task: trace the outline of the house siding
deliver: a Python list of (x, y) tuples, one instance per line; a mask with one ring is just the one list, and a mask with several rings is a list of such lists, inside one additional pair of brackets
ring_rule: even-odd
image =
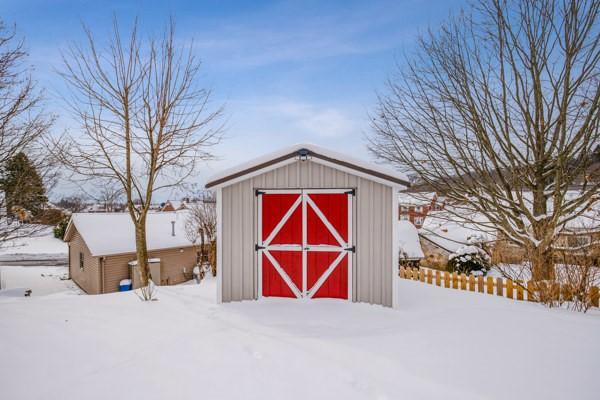
[[(85, 242), (79, 233), (76, 229), (69, 242), (69, 273), (72, 280), (83, 290), (89, 294), (97, 294), (101, 293), (101, 283), (99, 263), (98, 257), (93, 257)], [(82, 270), (79, 265), (79, 254), (83, 252), (84, 260), (84, 267)]]
[(420, 261), (420, 265), (429, 268), (437, 269), (442, 270), (446, 270), (450, 254), (450, 252), (440, 247), (431, 241), (419, 236), (420, 245), (422, 250), (424, 254), (424, 258)]
[[(185, 247), (183, 248), (178, 248), (148, 251), (149, 258), (159, 258), (161, 261), (161, 274), (160, 281), (162, 285), (171, 285), (185, 282), (186, 278), (184, 274), (184, 270), (190, 274), (196, 263), (196, 247)], [(101, 263), (104, 273), (104, 293), (115, 292), (119, 290), (119, 284), (122, 279), (130, 279), (128, 262), (136, 260), (136, 253), (124, 253), (126, 254), (112, 255), (104, 257)]]
[(222, 244), (221, 262), (222, 298), (224, 302), (254, 299), (258, 299), (258, 262), (255, 250), (257, 218), (255, 189), (326, 188), (356, 188), (356, 195), (353, 202), (353, 235), (356, 252), (352, 258), (353, 278), (353, 301), (392, 306), (392, 255), (393, 219), (392, 188), (388, 186), (324, 165), (309, 161), (297, 161), (222, 188)]

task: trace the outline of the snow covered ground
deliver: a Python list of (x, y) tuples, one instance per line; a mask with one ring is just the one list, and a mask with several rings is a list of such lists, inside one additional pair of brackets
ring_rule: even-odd
[(29, 237), (20, 238), (5, 242), (0, 247), (0, 264), (3, 262), (14, 262), (44, 260), (62, 260), (66, 262), (68, 254), (68, 245), (61, 240), (54, 237), (52, 227), (41, 228), (37, 225), (33, 234)]
[(481, 294), (446, 289), (408, 280), (400, 280), (401, 310), (335, 300), (302, 300), (274, 299), (215, 305), (215, 281), (210, 279), (201, 284), (158, 288), (158, 302), (142, 303), (132, 292), (95, 296), (72, 296), (69, 291), (36, 298), (0, 298), (0, 397), (8, 399), (168, 399), (408, 399), (597, 399), (598, 393), (597, 377), (600, 367), (600, 311), (585, 315)]
[[(81, 293), (80, 289), (70, 280), (65, 279), (68, 275), (68, 271), (67, 267), (51, 266), (14, 266), (0, 266), (0, 279), (2, 289), (17, 289), (19, 288), (32, 290), (31, 296), (44, 296), (49, 294), (66, 292)], [(0, 297), (4, 293), (0, 291)]]

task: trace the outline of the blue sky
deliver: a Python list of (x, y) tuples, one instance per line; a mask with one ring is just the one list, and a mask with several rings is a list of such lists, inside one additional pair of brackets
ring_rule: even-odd
[(194, 48), (204, 67), (201, 79), (214, 91), (213, 104), (225, 104), (227, 127), (225, 140), (216, 150), (219, 160), (206, 165), (197, 178), (199, 183), (218, 170), (283, 146), (300, 142), (311, 142), (367, 159), (372, 158), (366, 150), (364, 136), (369, 130), (368, 113), (375, 105), (376, 91), (383, 89), (385, 79), (394, 71), (394, 64), (413, 48), (418, 34), (430, 27), (436, 27), (451, 13), (459, 12), (465, 0), (327, 1), (284, 2), (262, 1), (32, 1), (0, 0), (1, 16), (6, 23), (16, 23), (19, 34), (25, 37), (36, 80), (47, 90), (48, 108), (58, 113), (60, 118), (55, 129), (74, 128), (74, 124), (64, 112), (60, 98), (64, 88), (55, 70), (61, 68), (60, 53), (69, 43), (83, 41), (81, 23), (85, 23), (98, 35), (109, 32), (112, 16), (116, 15), (122, 25), (129, 25), (137, 15), (145, 33), (159, 35), (169, 16), (176, 18), (177, 38), (184, 42), (194, 39)]

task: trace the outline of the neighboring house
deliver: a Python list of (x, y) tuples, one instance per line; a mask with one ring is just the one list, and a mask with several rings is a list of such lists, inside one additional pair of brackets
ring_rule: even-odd
[[(506, 239), (500, 231), (496, 232), (486, 218), (481, 215), (475, 214), (469, 217), (469, 222), (455, 214), (465, 213), (466, 209), (455, 208), (452, 215), (450, 210), (447, 206), (445, 211), (431, 212), (420, 230), (421, 245), (425, 255), (421, 265), (439, 268), (445, 268), (450, 254), (456, 252), (457, 248), (468, 243), (469, 239), (478, 236), (492, 257), (492, 263), (521, 263), (527, 260), (527, 250), (517, 244)], [(559, 251), (563, 250), (574, 255), (582, 253), (592, 245), (600, 245), (600, 202), (598, 202), (578, 216), (567, 222), (562, 232), (560, 232), (555, 242), (555, 249)], [(567, 192), (566, 196), (579, 196), (578, 192), (574, 190)], [(530, 201), (530, 194), (524, 194), (525, 201)], [(549, 201), (549, 210), (553, 202)]]
[(409, 185), (404, 175), (318, 146), (302, 144), (286, 148), (232, 168), (210, 179), (205, 188), (216, 189), (217, 226), (217, 300), (222, 302), (257, 299), (270, 296), (308, 299), (322, 297), (389, 306), (397, 306), (399, 243), (396, 226), (398, 220), (397, 193)]
[[(120, 281), (124, 279), (132, 279), (130, 263), (136, 260), (136, 250), (134, 226), (128, 213), (74, 213), (65, 232), (65, 240), (69, 246), (69, 275), (86, 293), (95, 294), (114, 292), (118, 291)], [(181, 283), (188, 279), (197, 261), (197, 248), (187, 237), (185, 227), (187, 211), (177, 212), (152, 212), (147, 215), (147, 245), (150, 258), (159, 265), (159, 277), (153, 276), (155, 284), (166, 285)]]
[(167, 200), (163, 206), (162, 207), (160, 211), (165, 212), (169, 212), (182, 210), (187, 209), (188, 205), (188, 202), (184, 200), (180, 201), (172, 200)]
[(403, 221), (398, 221), (398, 232), (397, 232), (399, 243), (399, 261), (401, 265), (410, 266), (418, 266), (420, 262), (425, 256), (422, 250), (419, 238), (419, 234), (417, 228), (410, 222), (405, 220)]
[(418, 229), (422, 227), (427, 216), (430, 211), (438, 211), (443, 209), (445, 204), (445, 199), (439, 196), (434, 192), (403, 192), (398, 195), (399, 213), (399, 219), (409, 221), (415, 225)]
[(443, 211), (439, 211), (430, 213), (422, 228), (419, 231), (420, 242), (424, 257), (421, 261), (422, 266), (438, 269), (445, 269), (447, 265), (450, 255), (454, 253), (460, 248), (473, 242), (473, 240), (483, 244), (488, 247), (495, 241), (496, 235), (495, 230), (490, 227), (485, 217), (475, 215), (473, 218), (475, 222), (467, 221)]
[[(564, 228), (559, 234), (554, 244), (554, 248), (559, 252), (563, 251), (575, 255), (580, 255), (587, 251), (592, 245), (596, 246), (596, 252), (600, 242), (600, 201), (598, 201), (578, 216), (567, 222)], [(519, 263), (527, 260), (527, 253), (525, 249), (505, 239), (499, 233), (499, 239), (495, 244), (494, 261), (506, 263)], [(567, 192), (567, 196), (577, 196), (578, 192), (574, 190)]]

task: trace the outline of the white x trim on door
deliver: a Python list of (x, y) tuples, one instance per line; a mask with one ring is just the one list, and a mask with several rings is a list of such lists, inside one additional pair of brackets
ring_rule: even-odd
[[(277, 193), (282, 194), (300, 194), (264, 241), (262, 241), (263, 234), (262, 229), (262, 196), (258, 195), (258, 247), (258, 263), (259, 277), (258, 281), (259, 291), (259, 296), (262, 297), (262, 253), (266, 256), (275, 269), (297, 298), (312, 298), (338, 266), (344, 258), (348, 256), (348, 299), (352, 300), (352, 203), (353, 191), (346, 189), (301, 189), (296, 190), (260, 190), (261, 194)], [(348, 222), (347, 243), (330, 222), (322, 211), (309, 196), (314, 193), (346, 193), (348, 204)], [(339, 252), (339, 254), (320, 277), (309, 291), (307, 284), (307, 253), (313, 251)], [(302, 251), (302, 288), (298, 288), (270, 252), (271, 250), (284, 251)], [(308, 245), (307, 240), (307, 206), (312, 209), (338, 243), (338, 245)], [(299, 206), (302, 207), (302, 244), (270, 244)]]

